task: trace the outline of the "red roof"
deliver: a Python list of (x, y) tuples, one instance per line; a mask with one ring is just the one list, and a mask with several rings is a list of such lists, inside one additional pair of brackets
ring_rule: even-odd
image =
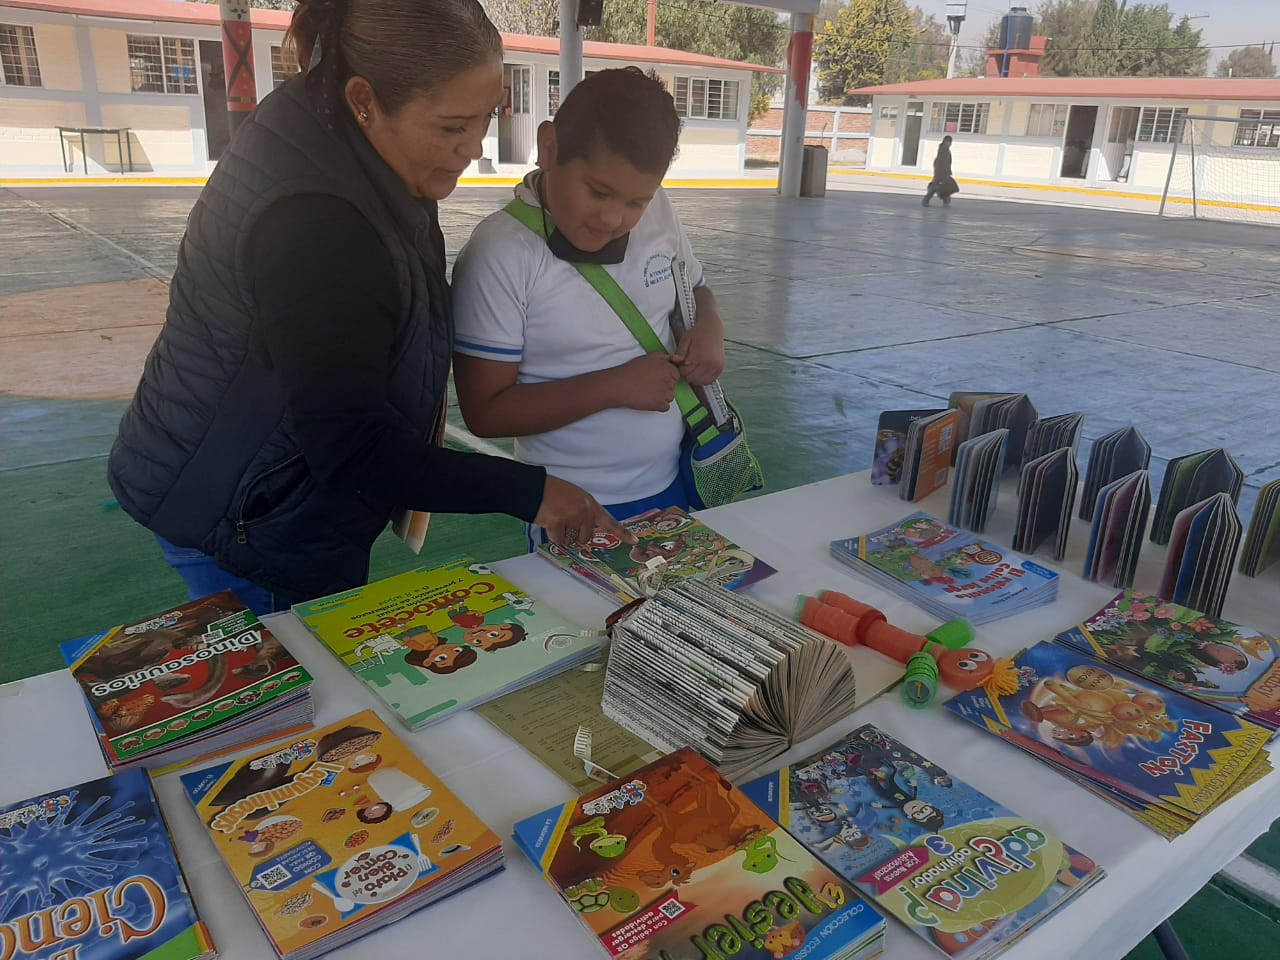
[(862, 87), (849, 91), (853, 96), (904, 95), (918, 97), (961, 96), (1042, 97), (1092, 99), (1112, 98), (1231, 102), (1248, 101), (1280, 101), (1280, 79), (1216, 78), (1042, 77), (1004, 77), (940, 79)]
[[(218, 3), (196, 3), (183, 0), (0, 0), (0, 7), (50, 12), (68, 15), (157, 22), (190, 23), (216, 26), (221, 22)], [(782, 73), (782, 69), (659, 47), (587, 41), (583, 45), (585, 58), (765, 72)], [(503, 34), (504, 50), (511, 52), (559, 55), (559, 40), (555, 37)], [(292, 18), (289, 11), (254, 9), (250, 12), (253, 26), (284, 31)]]

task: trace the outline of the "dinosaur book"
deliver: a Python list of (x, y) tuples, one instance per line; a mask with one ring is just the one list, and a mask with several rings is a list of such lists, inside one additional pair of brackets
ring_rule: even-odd
[(884, 919), (855, 893), (854, 887), (820, 861), (695, 752), (686, 747), (632, 773), (515, 825), (515, 841), (610, 956), (624, 960), (690, 960), (730, 956), (743, 960), (781, 960), (798, 954), (810, 960), (869, 960), (882, 952)]
[(486, 566), (466, 557), (438, 567), (424, 567), (361, 587), (294, 606), (294, 612), (313, 634), (414, 730), (596, 657), (603, 637), (587, 633)]
[(1049, 832), (1008, 809), (869, 723), (817, 753), (742, 788), (800, 841), (882, 908), (927, 942), (959, 960), (990, 960), (1104, 875), (1093, 861)]
[(113, 770), (139, 764), (155, 767), (213, 752), (235, 742), (271, 735), (309, 722), (312, 711), (310, 695), (311, 676), (232, 591), (224, 591), (108, 631), (60, 645), (61, 651), (83, 693), (107, 763)]

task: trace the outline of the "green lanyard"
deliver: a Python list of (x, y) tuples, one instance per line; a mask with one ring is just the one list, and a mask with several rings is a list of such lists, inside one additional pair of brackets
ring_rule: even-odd
[[(665, 352), (665, 348), (641, 312), (608, 272), (599, 264), (573, 263), (575, 268), (611, 307), (646, 352)], [(690, 435), (698, 445), (706, 444), (719, 435), (720, 431), (710, 413), (687, 382), (679, 379), (675, 387), (675, 398)], [(504, 208), (506, 213), (546, 240), (553, 225), (544, 210), (516, 197)]]

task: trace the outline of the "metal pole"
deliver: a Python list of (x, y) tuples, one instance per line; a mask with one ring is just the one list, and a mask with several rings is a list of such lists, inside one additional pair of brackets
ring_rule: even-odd
[[(1163, 217), (1165, 208), (1168, 198), (1169, 190), (1177, 155), (1180, 137), (1174, 139), (1174, 144), (1172, 149), (1170, 162), (1160, 206), (1158, 212), (1158, 216)], [(1141, 113), (1139, 116), (1139, 124), (1141, 124)], [(1153, 130), (1154, 128), (1154, 118), (1153, 120)]]
[(560, 50), (560, 99), (562, 103), (573, 87), (583, 79), (583, 40), (581, 28), (577, 24), (577, 0), (559, 0)]
[(648, 0), (647, 7), (646, 38), (647, 45), (651, 47), (656, 46), (656, 29), (657, 7), (657, 0)]
[(226, 89), (228, 126), (232, 137), (257, 104), (250, 12), (250, 0), (219, 0), (222, 28), (222, 47)]
[(1182, 128), (1188, 129), (1189, 135), (1190, 177), (1191, 189), (1192, 211), (1193, 220), (1198, 217), (1196, 181), (1195, 142), (1194, 124), (1184, 119), (1180, 126), (1178, 139), (1181, 139)]
[(788, 67), (780, 154), (779, 195), (786, 198), (797, 198), (800, 192), (801, 169), (807, 117), (808, 81), (812, 58), (814, 15), (793, 12), (791, 19), (792, 33), (788, 49)]

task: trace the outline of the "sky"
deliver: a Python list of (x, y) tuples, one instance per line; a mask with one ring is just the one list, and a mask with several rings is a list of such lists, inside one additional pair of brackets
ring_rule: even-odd
[[(1211, 50), (1210, 71), (1220, 57), (1230, 52), (1230, 48), (1266, 41), (1280, 41), (1280, 0), (1146, 0), (1153, 3), (1164, 2), (1175, 15), (1174, 22), (1184, 14), (1194, 18), (1193, 25), (1202, 29), (1203, 42), (1212, 47), (1226, 45), (1225, 49)], [(979, 44), (989, 24), (1008, 11), (1009, 6), (996, 0), (970, 0), (960, 38), (962, 44)], [(928, 14), (932, 14), (941, 22), (945, 22), (946, 0), (908, 0)], [(1034, 11), (1036, 0), (1017, 3)]]

